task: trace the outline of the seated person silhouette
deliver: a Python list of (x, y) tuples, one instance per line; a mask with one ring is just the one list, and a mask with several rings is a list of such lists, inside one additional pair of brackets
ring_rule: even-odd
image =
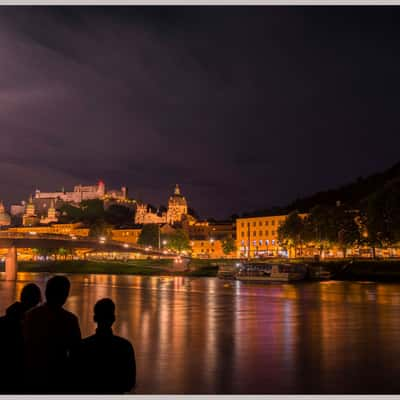
[(0, 393), (23, 393), (23, 347), (22, 322), (26, 312), (37, 305), (41, 300), (41, 292), (39, 287), (35, 283), (31, 283), (24, 286), (21, 292), (20, 299), (7, 308), (6, 315), (0, 318), (0, 340), (2, 344), (0, 368)]
[(69, 353), (72, 347), (80, 344), (81, 334), (78, 319), (75, 315), (63, 308), (69, 294), (70, 284), (68, 278), (61, 276), (53, 276), (47, 283), (45, 292), (46, 302), (42, 305), (28, 312), (25, 317), (23, 327), (23, 334), (25, 349), (25, 373), (27, 380), (26, 390), (31, 393), (61, 393), (68, 392), (69, 383), (66, 377)]
[(95, 304), (94, 311), (94, 320), (98, 326), (95, 334), (82, 340), (81, 344), (71, 354), (71, 367), (77, 392), (81, 393), (114, 394), (129, 392), (135, 386), (136, 380), (136, 369), (135, 356), (133, 347), (129, 341), (113, 334), (112, 330), (112, 326), (115, 320), (115, 305), (111, 299), (105, 298), (100, 300)]

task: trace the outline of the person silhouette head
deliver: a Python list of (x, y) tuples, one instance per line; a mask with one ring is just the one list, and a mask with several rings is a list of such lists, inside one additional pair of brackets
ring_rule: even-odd
[(22, 305), (25, 310), (28, 310), (38, 305), (42, 298), (40, 289), (37, 285), (33, 283), (29, 283), (23, 287), (20, 297), (20, 301)]
[(66, 301), (68, 297), (70, 288), (70, 283), (67, 277), (58, 275), (58, 276), (51, 277), (47, 283), (45, 292), (46, 300), (48, 305), (58, 307), (62, 307)]
[(97, 301), (94, 307), (94, 320), (97, 324), (99, 329), (110, 329), (115, 321), (115, 304), (111, 299), (107, 298), (100, 299), (102, 300)]

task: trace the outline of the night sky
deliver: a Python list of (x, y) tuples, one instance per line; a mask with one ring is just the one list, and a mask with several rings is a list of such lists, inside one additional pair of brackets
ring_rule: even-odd
[(72, 189), (73, 184), (91, 184), (102, 178), (110, 189), (128, 185), (130, 196), (157, 205), (166, 203), (175, 183), (179, 183), (191, 206), (203, 217), (225, 218), (232, 214), (286, 204), (298, 197), (345, 183), (388, 167), (400, 160), (400, 7), (130, 7), (0, 7), (0, 197), (8, 203), (25, 199), (37, 188), (44, 190)]

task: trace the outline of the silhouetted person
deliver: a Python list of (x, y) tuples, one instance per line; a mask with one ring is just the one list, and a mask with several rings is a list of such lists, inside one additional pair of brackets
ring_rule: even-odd
[(77, 316), (62, 308), (69, 294), (70, 286), (69, 280), (63, 276), (55, 276), (48, 280), (45, 292), (46, 303), (32, 310), (26, 314), (23, 326), (23, 332), (25, 348), (25, 371), (27, 378), (27, 391), (31, 393), (60, 393), (67, 392), (70, 384), (66, 377), (68, 358), (71, 348), (79, 344), (81, 339), (81, 334)]
[(17, 301), (7, 308), (6, 315), (0, 318), (0, 344), (1, 348), (0, 357), (0, 393), (19, 393), (23, 392), (23, 347), (22, 322), (26, 312), (37, 305), (41, 300), (41, 294), (40, 289), (35, 283), (31, 283), (24, 286), (20, 296), (20, 301)]
[(80, 393), (115, 394), (128, 392), (135, 386), (136, 380), (136, 368), (135, 355), (133, 347), (129, 341), (113, 334), (112, 330), (112, 326), (115, 320), (115, 305), (111, 299), (106, 298), (100, 300), (95, 304), (94, 311), (94, 320), (98, 326), (95, 334), (82, 340), (81, 344), (72, 352), (71, 359), (71, 366), (76, 386), (76, 391)]

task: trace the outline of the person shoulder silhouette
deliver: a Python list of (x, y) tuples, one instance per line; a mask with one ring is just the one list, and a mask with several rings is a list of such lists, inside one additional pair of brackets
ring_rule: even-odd
[(47, 283), (45, 293), (46, 303), (27, 313), (23, 326), (23, 333), (25, 348), (25, 373), (29, 380), (28, 386), (32, 392), (47, 393), (62, 393), (67, 391), (68, 385), (65, 375), (67, 368), (69, 353), (73, 347), (79, 344), (81, 338), (81, 334), (78, 319), (75, 315), (63, 308), (70, 292), (70, 283), (67, 277), (61, 276), (53, 276)]
[(35, 283), (31, 283), (24, 286), (21, 292), (20, 299), (7, 308), (5, 316), (0, 317), (0, 340), (2, 344), (0, 371), (1, 380), (0, 381), (0, 393), (12, 393), (19, 394), (23, 389), (23, 347), (22, 324), (26, 312), (39, 304), (41, 300), (41, 292), (39, 287)]
[(94, 307), (94, 320), (98, 326), (95, 334), (82, 340), (81, 344), (71, 353), (71, 367), (74, 372), (77, 391), (81, 393), (114, 394), (130, 392), (136, 383), (136, 366), (134, 349), (131, 343), (127, 340), (113, 334), (112, 327), (115, 320), (115, 304), (111, 299), (105, 298), (98, 301)]

